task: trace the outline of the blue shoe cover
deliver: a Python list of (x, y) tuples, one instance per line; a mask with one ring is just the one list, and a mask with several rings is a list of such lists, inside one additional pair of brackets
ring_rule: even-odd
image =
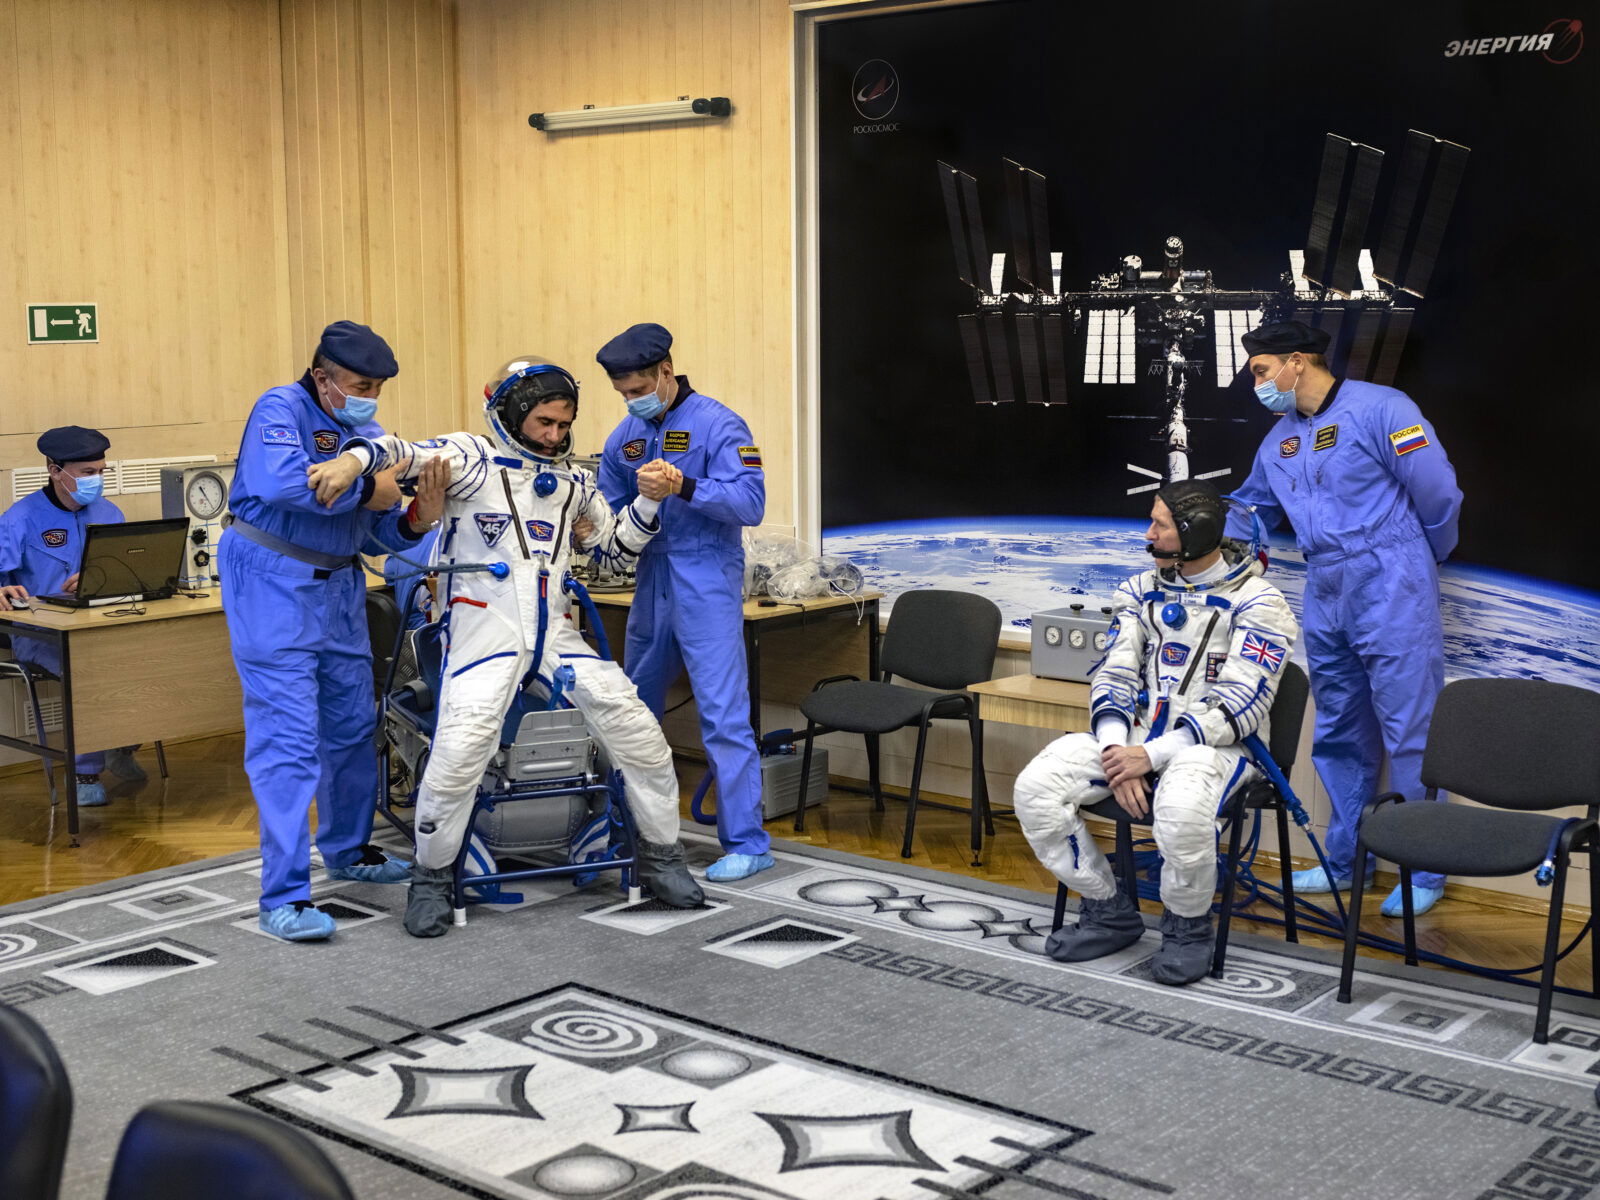
[[(1411, 891), (1414, 915), (1420, 915), (1430, 910), (1443, 894), (1443, 887), (1433, 888), (1413, 885)], [(1382, 904), (1380, 910), (1383, 915), (1397, 918), (1403, 916), (1403, 898), (1401, 886), (1397, 886)]]
[(307, 901), (297, 901), (260, 912), (258, 919), (259, 928), (264, 932), (287, 941), (305, 941), (326, 939), (335, 932), (336, 924), (332, 917), (316, 908)]
[(104, 787), (97, 778), (94, 782), (77, 782), (77, 803), (79, 808), (107, 806), (110, 802)]
[(411, 877), (411, 862), (390, 857), (373, 845), (362, 846), (362, 858), (356, 862), (345, 866), (327, 866), (326, 873), (328, 878), (338, 880), (348, 880), (372, 883), (387, 884), (408, 882)]
[[(1291, 876), (1294, 891), (1298, 894), (1324, 894), (1332, 892), (1326, 871), (1321, 866), (1306, 870), (1293, 872)], [(1342, 891), (1348, 891), (1352, 883), (1352, 877), (1344, 877), (1336, 880), (1337, 888)], [(1369, 871), (1365, 881), (1364, 890), (1369, 890), (1374, 886), (1375, 878), (1373, 871)]]
[(743, 879), (775, 866), (775, 859), (769, 854), (764, 853), (757, 855), (733, 854), (726, 855), (706, 869), (706, 877), (710, 882), (727, 882)]

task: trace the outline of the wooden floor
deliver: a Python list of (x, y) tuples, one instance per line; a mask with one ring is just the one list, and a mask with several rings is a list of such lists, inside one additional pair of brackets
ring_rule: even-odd
[[(242, 736), (236, 735), (168, 746), (170, 779), (160, 779), (150, 749), (138, 755), (151, 780), (140, 788), (114, 787), (110, 806), (81, 812), (81, 846), (70, 847), (63, 806), (50, 809), (42, 773), (32, 770), (0, 776), (0, 904), (256, 847), (256, 812), (242, 766)], [(1474, 899), (1447, 897), (1419, 921), (1419, 943), (1424, 949), (1503, 969), (1538, 962), (1544, 931), (1543, 915), (1488, 906)], [(956, 875), (975, 877), (1049, 895), (1056, 883), (1033, 857), (1013, 819), (997, 817), (997, 836), (985, 844), (981, 866), (972, 867), (966, 815), (926, 808), (919, 813), (911, 863)], [(774, 836), (898, 863), (906, 808), (893, 800), (878, 814), (866, 796), (834, 789), (825, 806), (808, 812), (806, 833), (795, 835), (787, 818), (768, 823)], [(1567, 986), (1588, 987), (1592, 949), (1586, 939), (1562, 964), (1557, 979)], [(1375, 898), (1363, 918), (1363, 928), (1398, 940), (1401, 922), (1379, 916)], [(679, 761), (685, 806), (703, 766), (691, 761)], [(1276, 929), (1240, 921), (1238, 928), (1280, 936)], [(1332, 940), (1303, 933), (1305, 944), (1336, 946)], [(1575, 937), (1582, 923), (1568, 923), (1562, 941)], [(1277, 867), (1262, 866), (1261, 875), (1271, 880)], [(1394, 883), (1380, 878), (1379, 898)]]

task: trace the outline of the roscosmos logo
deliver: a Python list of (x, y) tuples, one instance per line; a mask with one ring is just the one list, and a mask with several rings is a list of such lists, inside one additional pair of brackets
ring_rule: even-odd
[(1583, 49), (1583, 21), (1573, 18), (1562, 18), (1551, 21), (1539, 32), (1457, 39), (1448, 42), (1444, 50), (1444, 57), (1462, 57), (1525, 53), (1539, 53), (1550, 63), (1561, 65), (1572, 62)]
[(867, 121), (881, 121), (892, 112), (899, 98), (900, 84), (898, 74), (894, 67), (883, 59), (873, 59), (861, 65), (855, 74), (852, 84), (852, 101), (859, 115)]

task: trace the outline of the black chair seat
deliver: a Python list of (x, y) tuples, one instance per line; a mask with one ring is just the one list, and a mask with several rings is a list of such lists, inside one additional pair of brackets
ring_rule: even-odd
[(22, 1011), (0, 1004), (0, 1196), (52, 1200), (58, 1195), (73, 1110), (73, 1094), (63, 1061), (44, 1029)]
[(1379, 857), (1407, 864), (1413, 870), (1476, 876), (1501, 876), (1533, 870), (1545, 858), (1553, 832), (1562, 824), (1559, 818), (1545, 815), (1453, 805), (1441, 806), (1424, 801), (1380, 806), (1363, 823), (1361, 833), (1366, 846)]
[[(841, 682), (809, 694), (800, 703), (801, 711), (808, 719), (837, 731), (866, 734), (889, 733), (918, 722), (924, 708), (937, 693), (878, 682)], [(966, 713), (965, 701), (953, 699), (939, 702), (930, 714), (934, 717), (961, 717)]]
[(315, 1142), (283, 1121), (245, 1108), (204, 1102), (170, 1101), (150, 1104), (136, 1114), (122, 1136), (106, 1195), (107, 1200), (169, 1200), (180, 1196), (188, 1200), (355, 1200), (342, 1174)]

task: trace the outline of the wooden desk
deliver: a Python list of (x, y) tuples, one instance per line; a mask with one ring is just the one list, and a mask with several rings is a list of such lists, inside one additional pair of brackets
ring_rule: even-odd
[[(882, 592), (867, 592), (855, 598), (829, 597), (763, 605), (756, 599), (744, 603), (743, 626), (749, 682), (752, 727), (758, 742), (762, 739), (761, 702), (763, 698), (794, 705), (821, 679), (834, 674), (852, 674), (874, 679), (879, 669), (879, 602)], [(633, 591), (590, 593), (602, 615), (617, 618), (606, 622), (613, 658), (622, 663), (626, 614), (633, 604)], [(776, 656), (773, 662), (765, 661), (764, 649), (793, 650)], [(856, 629), (858, 618), (866, 633), (863, 653), (861, 632)]]
[[(212, 588), (204, 599), (178, 597), (132, 605), (113, 604), (89, 609), (56, 608), (35, 599), (33, 609), (0, 612), (0, 632), (25, 633), (59, 647), (61, 653), (62, 747), (51, 747), (42, 728), (39, 743), (0, 735), (0, 743), (61, 762), (65, 775), (69, 833), (73, 845), (78, 845), (78, 813), (72, 766), (79, 744), (98, 750), (160, 740), (235, 732), (243, 727), (241, 690), (232, 659), (219, 588)], [(125, 616), (113, 615), (132, 606), (144, 612)]]
[(1089, 685), (1024, 674), (1006, 677), (973, 685), (967, 690), (979, 697), (980, 719), (1068, 732), (1089, 731)]

